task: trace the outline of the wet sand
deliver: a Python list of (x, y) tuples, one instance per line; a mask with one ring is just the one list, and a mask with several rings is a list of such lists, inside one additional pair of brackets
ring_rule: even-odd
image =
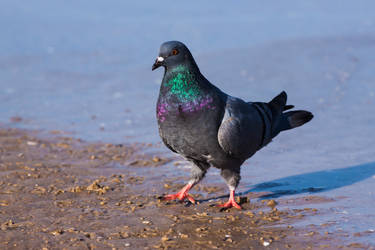
[[(313, 228), (297, 228), (291, 225), (312, 216), (318, 216), (323, 212), (308, 206), (330, 201), (323, 197), (313, 196), (287, 200), (283, 199), (263, 201), (255, 201), (260, 194), (250, 193), (238, 198), (243, 207), (241, 211), (234, 209), (222, 210), (214, 205), (227, 199), (214, 199), (226, 193), (225, 187), (211, 184), (201, 184), (194, 188), (194, 197), (201, 202), (197, 205), (175, 202), (167, 202), (160, 199), (163, 194), (177, 191), (182, 185), (186, 176), (175, 177), (166, 173), (163, 167), (169, 164), (178, 165), (180, 159), (154, 153), (147, 153), (154, 145), (137, 143), (128, 145), (103, 143), (91, 143), (65, 136), (58, 130), (43, 135), (39, 132), (7, 128), (0, 128), (0, 249), (7, 249), (156, 249), (258, 249), (265, 246), (274, 249), (303, 249), (314, 248), (336, 249), (372, 248), (361, 243), (342, 241), (346, 236), (345, 232), (338, 233), (324, 232), (324, 226)], [(306, 206), (302, 209), (290, 209), (294, 205)]]

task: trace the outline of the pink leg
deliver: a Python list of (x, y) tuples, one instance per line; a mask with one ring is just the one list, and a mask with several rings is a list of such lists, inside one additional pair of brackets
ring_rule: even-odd
[(179, 192), (175, 194), (171, 194), (164, 196), (164, 199), (167, 200), (171, 200), (180, 199), (178, 200), (182, 201), (186, 199), (187, 199), (192, 203), (194, 204), (195, 202), (194, 198), (190, 195), (188, 193), (191, 188), (192, 188), (193, 184), (187, 184), (186, 186), (182, 188)]
[(218, 207), (229, 208), (234, 207), (238, 209), (242, 209), (242, 207), (237, 203), (236, 202), (234, 198), (235, 194), (235, 190), (231, 190), (230, 192), (230, 196), (228, 201), (226, 203), (217, 205)]

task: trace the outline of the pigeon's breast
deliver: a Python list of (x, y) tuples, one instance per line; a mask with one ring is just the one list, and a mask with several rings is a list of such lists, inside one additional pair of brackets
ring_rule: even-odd
[(221, 97), (212, 88), (205, 78), (197, 73), (183, 66), (179, 66), (167, 72), (163, 79), (156, 109), (156, 113), (158, 122), (160, 135), (166, 145), (170, 148), (186, 157), (197, 159), (203, 154), (209, 154), (211, 148), (218, 148), (217, 131), (224, 112)]
[(200, 97), (193, 100), (189, 100), (184, 102), (172, 99), (178, 99), (173, 97), (167, 98), (157, 102), (157, 118), (160, 123), (162, 123), (169, 117), (174, 120), (186, 120), (186, 118), (192, 117), (192, 119), (196, 119), (200, 115), (208, 111), (213, 110), (213, 111), (217, 108), (214, 104), (214, 99), (210, 95), (206, 95)]
[(198, 158), (203, 154), (209, 154), (209, 148), (214, 148), (218, 147), (217, 136), (218, 126), (219, 122), (222, 117), (222, 112), (219, 106), (214, 104), (217, 102), (214, 97), (208, 94), (199, 97), (197, 99), (185, 102), (177, 101), (177, 97), (161, 98), (160, 97), (157, 105), (157, 117), (160, 135), (164, 142), (175, 151), (187, 157)]

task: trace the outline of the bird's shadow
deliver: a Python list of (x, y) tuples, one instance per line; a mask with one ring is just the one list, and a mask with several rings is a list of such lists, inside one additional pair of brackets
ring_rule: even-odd
[[(276, 198), (288, 195), (293, 195), (307, 193), (315, 193), (327, 191), (351, 185), (358, 182), (362, 181), (375, 175), (375, 162), (369, 162), (371, 163), (362, 164), (350, 167), (319, 171), (296, 175), (286, 177), (253, 185), (251, 188), (239, 194), (240, 195), (244, 195), (250, 193), (265, 192), (267, 193), (258, 197), (261, 199), (265, 199)], [(221, 196), (200, 201), (202, 202), (227, 197), (229, 196)]]

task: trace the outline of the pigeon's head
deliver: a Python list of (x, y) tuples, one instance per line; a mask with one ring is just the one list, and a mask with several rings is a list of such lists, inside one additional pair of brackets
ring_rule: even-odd
[(160, 48), (159, 55), (156, 60), (152, 67), (152, 71), (161, 66), (164, 66), (166, 69), (183, 64), (192, 65), (196, 66), (195, 62), (189, 50), (182, 42), (176, 41), (170, 41), (163, 43)]

